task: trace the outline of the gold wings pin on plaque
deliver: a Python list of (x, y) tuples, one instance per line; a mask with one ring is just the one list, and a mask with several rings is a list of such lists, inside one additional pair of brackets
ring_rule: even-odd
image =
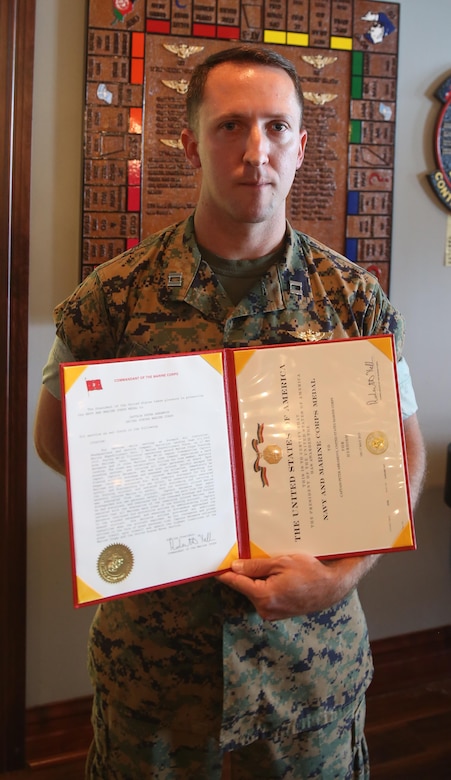
[(332, 101), (338, 97), (338, 94), (326, 93), (304, 92), (304, 98), (316, 105), (322, 106)]
[(334, 63), (338, 58), (333, 56), (313, 55), (306, 55), (302, 56), (302, 60), (308, 64), (309, 64), (316, 70), (321, 70), (326, 66)]
[(186, 79), (180, 79), (179, 81), (173, 80), (163, 80), (162, 78), (162, 83), (169, 88), (176, 91), (177, 93), (182, 95), (186, 94), (188, 89), (189, 83)]
[(173, 148), (179, 150), (183, 150), (183, 145), (181, 139), (165, 139), (159, 138), (160, 142), (165, 145), (171, 148)]
[(185, 61), (191, 56), (199, 52), (204, 50), (204, 46), (183, 44), (163, 44), (164, 48), (173, 54), (175, 54), (180, 60)]

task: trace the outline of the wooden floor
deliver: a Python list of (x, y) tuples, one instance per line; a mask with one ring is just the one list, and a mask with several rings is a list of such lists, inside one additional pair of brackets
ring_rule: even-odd
[(1, 779), (22, 780), (83, 780), (84, 776), (84, 759), (77, 759), (52, 766), (42, 767), (33, 767), (28, 769), (0, 774)]
[[(377, 643), (375, 658), (376, 675), (367, 698), (367, 721), (366, 734), (371, 758), (371, 780), (451, 780), (451, 626), (435, 634), (411, 635), (394, 646), (389, 639)], [(78, 710), (72, 706), (70, 720), (64, 712), (56, 714), (55, 723), (59, 723), (47, 740), (43, 739), (39, 716), (29, 726), (27, 745), (31, 765), (29, 769), (1, 774), (2, 780), (82, 780), (86, 750), (90, 740), (90, 728), (86, 702), (81, 702)]]
[(447, 679), (420, 688), (410, 689), (378, 697), (368, 697), (366, 736), (370, 752), (371, 780), (451, 780), (451, 667)]
[(375, 642), (373, 648), (375, 675), (367, 696), (366, 736), (370, 752), (371, 780), (451, 780), (451, 626), (435, 631), (427, 631)]

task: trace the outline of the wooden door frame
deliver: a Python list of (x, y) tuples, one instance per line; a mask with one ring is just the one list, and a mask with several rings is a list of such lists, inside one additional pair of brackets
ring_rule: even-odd
[(29, 246), (31, 131), (35, 12), (35, 0), (8, 0), (0, 3), (0, 323), (0, 631), (0, 772), (24, 767), (25, 761), (26, 538), (27, 512), (26, 490), (27, 468), (27, 378)]

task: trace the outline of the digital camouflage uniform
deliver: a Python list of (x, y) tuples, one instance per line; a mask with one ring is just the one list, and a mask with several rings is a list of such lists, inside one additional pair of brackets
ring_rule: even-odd
[[(271, 739), (280, 744), (302, 742), (304, 732), (316, 733), (322, 757), (305, 777), (345, 778), (344, 771), (333, 767), (347, 728), (352, 733), (355, 710), (371, 680), (372, 666), (365, 620), (356, 591), (327, 611), (280, 621), (263, 621), (246, 598), (211, 578), (101, 604), (96, 614), (90, 634), (90, 670), (95, 690), (93, 720), (97, 737), (87, 776), (104, 780), (138, 780), (142, 778), (200, 778), (219, 780), (221, 773), (217, 744), (234, 756), (251, 755), (251, 770), (238, 769), (234, 777), (301, 777), (288, 758), (278, 767), (263, 771), (264, 743), (256, 741)], [(310, 238), (287, 227), (285, 257), (258, 280), (244, 299), (234, 308), (216, 277), (201, 257), (194, 238), (193, 217), (150, 237), (132, 250), (97, 268), (55, 312), (58, 334), (77, 361), (280, 343), (306, 338), (306, 331), (325, 332), (333, 339), (393, 332), (399, 357), (403, 338), (403, 323), (372, 275)], [(187, 749), (179, 751), (178, 762), (186, 770), (170, 770), (171, 734), (184, 733)], [(205, 764), (195, 765), (200, 745), (212, 747)], [(364, 777), (362, 767), (345, 777)], [(356, 762), (367, 763), (360, 746)], [(342, 718), (339, 730), (332, 726)]]

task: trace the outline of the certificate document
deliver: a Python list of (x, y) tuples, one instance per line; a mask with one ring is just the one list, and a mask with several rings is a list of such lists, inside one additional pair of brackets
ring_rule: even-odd
[(283, 345), (175, 355), (62, 364), (61, 370), (75, 605), (92, 603), (212, 575), (229, 568), (233, 558), (308, 552), (322, 558), (415, 548), (392, 336), (359, 339)]

